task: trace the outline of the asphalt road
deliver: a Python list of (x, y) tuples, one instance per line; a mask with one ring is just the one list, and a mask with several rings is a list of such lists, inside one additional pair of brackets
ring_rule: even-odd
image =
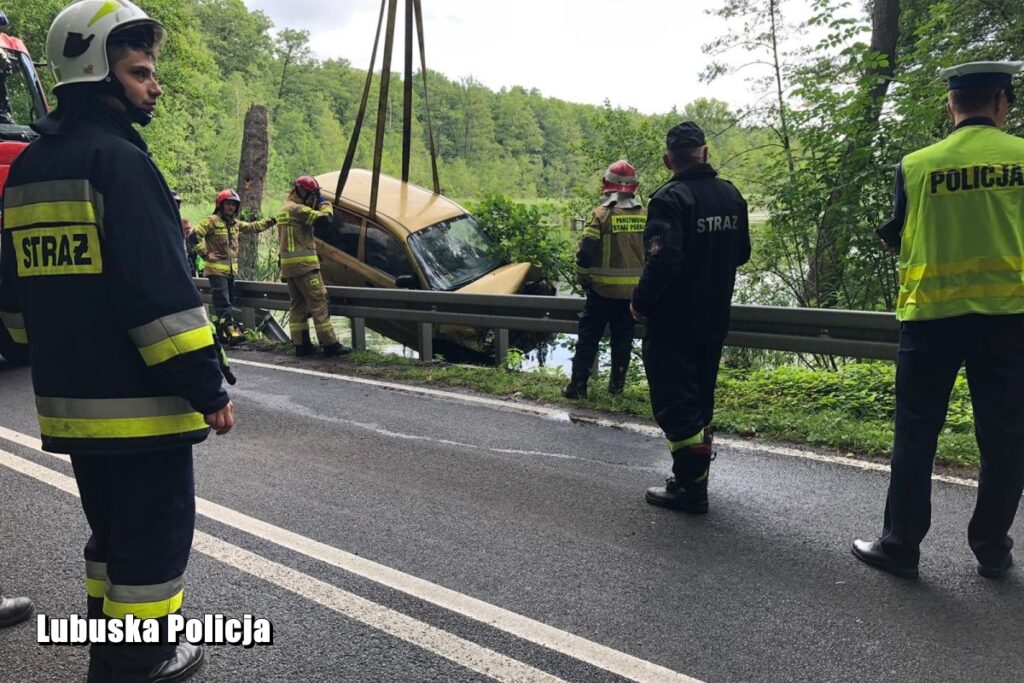
[[(887, 475), (758, 448), (721, 446), (712, 471), (710, 515), (694, 517), (645, 505), (643, 491), (667, 476), (669, 461), (662, 440), (643, 434), (441, 395), (425, 395), (339, 379), (238, 364), (239, 385), (232, 391), (240, 421), (230, 436), (212, 438), (197, 448), (197, 495), (206, 502), (186, 580), (187, 614), (255, 615), (273, 621), (274, 644), (254, 647), (215, 646), (198, 681), (334, 681), (617, 680), (673, 680), (670, 670), (703, 681), (1001, 681), (1024, 679), (1021, 614), (1024, 609), (1024, 571), (995, 582), (976, 576), (965, 529), (976, 490), (966, 485), (935, 483), (933, 528), (924, 546), (920, 581), (908, 583), (856, 563), (848, 551), (851, 538), (878, 534)], [(28, 371), (0, 367), (0, 522), (0, 580), (8, 594), (31, 594), (39, 612), (53, 618), (83, 611), (81, 551), (88, 532), (76, 497), (66, 491), (71, 465), (32, 447), (37, 434)], [(83, 680), (87, 657), (84, 647), (38, 645), (33, 621), (0, 632), (0, 682)], [(240, 358), (274, 363), (274, 356), (239, 354)]]

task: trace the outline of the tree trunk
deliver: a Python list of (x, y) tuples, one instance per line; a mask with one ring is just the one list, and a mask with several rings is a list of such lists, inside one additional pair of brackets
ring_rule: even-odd
[(859, 175), (871, 161), (855, 153), (868, 148), (874, 143), (885, 98), (895, 73), (897, 44), (899, 36), (900, 0), (874, 0), (872, 12), (871, 52), (886, 56), (886, 62), (869, 69), (865, 83), (871, 84), (863, 94), (861, 126), (850, 139), (836, 174), (836, 186), (828, 198), (818, 231), (814, 254), (809, 268), (806, 299), (814, 306), (831, 309), (840, 303), (843, 289), (843, 263), (846, 256), (847, 234), (843, 231), (851, 229), (843, 224), (844, 208), (859, 202), (859, 191), (852, 179)]
[[(262, 105), (253, 105), (246, 114), (244, 128), (238, 180), (238, 190), (241, 200), (241, 209), (240, 214), (245, 220), (260, 213), (268, 162), (269, 137), (268, 132), (268, 109)], [(258, 234), (241, 235), (238, 261), (241, 279), (252, 279), (256, 273), (259, 238)]]

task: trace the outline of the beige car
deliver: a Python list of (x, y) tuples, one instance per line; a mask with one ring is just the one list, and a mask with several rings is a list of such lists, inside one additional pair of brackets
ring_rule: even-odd
[[(324, 198), (333, 203), (335, 216), (332, 226), (317, 229), (317, 245), (325, 284), (339, 286), (401, 288), (483, 294), (548, 294), (554, 291), (543, 279), (539, 269), (528, 263), (505, 264), (491, 254), (492, 241), (466, 210), (446, 197), (387, 175), (380, 176), (376, 221), (369, 219), (371, 171), (352, 169), (340, 200), (334, 196), (339, 172), (317, 176)], [(434, 333), (436, 351), (451, 357), (453, 350), (461, 349), (476, 353), (490, 353), (492, 341), (489, 331), (459, 326), (436, 326)], [(415, 346), (417, 339), (415, 323), (367, 319), (368, 326), (384, 335), (408, 346)]]

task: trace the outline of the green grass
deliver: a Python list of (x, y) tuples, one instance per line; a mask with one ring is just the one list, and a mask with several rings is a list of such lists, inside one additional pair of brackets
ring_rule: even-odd
[[(837, 371), (818, 371), (791, 366), (750, 372), (723, 367), (719, 380), (715, 421), (721, 432), (835, 449), (859, 457), (887, 458), (893, 439), (894, 367), (884, 362), (850, 364)], [(521, 398), (552, 404), (563, 404), (613, 414), (653, 419), (646, 386), (642, 381), (631, 382), (620, 397), (607, 394), (607, 374), (592, 379), (588, 399), (569, 402), (559, 394), (567, 380), (561, 372), (531, 372), (447, 364), (442, 362), (424, 363), (398, 356), (369, 352), (356, 352), (331, 363), (340, 371), (383, 379), (458, 388), (497, 396)], [(966, 382), (960, 376), (952, 397), (947, 425), (939, 441), (937, 464), (952, 468), (977, 469), (978, 459)], [(262, 341), (254, 343), (253, 347), (290, 353), (290, 345), (273, 345)]]

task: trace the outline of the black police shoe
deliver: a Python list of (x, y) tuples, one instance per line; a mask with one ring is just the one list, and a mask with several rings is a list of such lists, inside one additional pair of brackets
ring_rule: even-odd
[(992, 564), (979, 562), (977, 566), (977, 573), (981, 576), (987, 578), (1002, 578), (1013, 565), (1013, 561), (1012, 554), (1008, 553), (1003, 561)]
[(666, 485), (662, 487), (652, 487), (647, 490), (645, 498), (649, 504), (695, 514), (707, 514), (709, 507), (707, 489), (707, 482), (689, 482), (685, 484), (679, 482), (674, 476), (666, 479)]
[(322, 348), (323, 355), (328, 357), (337, 356), (343, 356), (350, 353), (351, 349), (344, 346), (337, 342), (323, 347)]
[(897, 558), (883, 548), (879, 541), (872, 542), (856, 539), (851, 546), (851, 551), (856, 558), (867, 564), (902, 578), (917, 578), (919, 574), (918, 564)]
[(22, 597), (4, 597), (0, 594), (0, 628), (14, 625), (27, 619), (33, 613), (33, 604), (30, 599)]
[(177, 644), (175, 655), (168, 659), (146, 668), (139, 668), (135, 667), (123, 668), (114, 667), (110, 680), (114, 683), (173, 683), (186, 680), (200, 669), (204, 661), (204, 651), (202, 646), (185, 643)]
[(615, 368), (613, 367), (610, 374), (608, 389), (608, 393), (612, 395), (617, 395), (623, 393), (626, 384), (627, 370), (626, 368)]

